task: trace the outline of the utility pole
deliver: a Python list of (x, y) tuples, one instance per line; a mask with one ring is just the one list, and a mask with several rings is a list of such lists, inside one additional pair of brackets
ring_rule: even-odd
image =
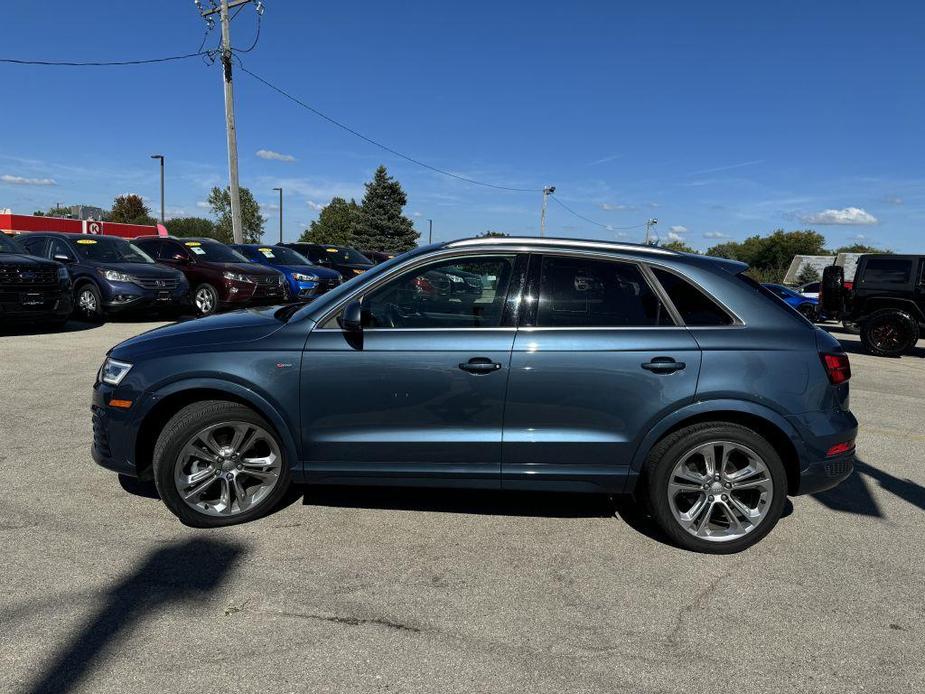
[(651, 218), (647, 220), (646, 224), (645, 245), (650, 245), (650, 234), (651, 230), (658, 222), (658, 218)]
[(279, 192), (279, 240), (281, 244), (283, 241), (283, 191), (282, 187), (272, 189)]
[[(238, 171), (238, 162), (232, 79), (232, 51), (231, 44), (229, 10), (254, 0), (222, 0), (217, 8), (213, 2), (210, 9), (202, 10), (198, 0), (193, 0), (200, 9), (201, 16), (211, 22), (208, 17), (218, 12), (220, 17), (222, 35), (221, 56), (224, 90), (224, 97), (229, 168), (229, 190), (231, 206), (233, 238), (235, 243), (243, 243), (243, 233), (241, 217)], [(258, 5), (258, 12), (263, 9)]]
[(548, 197), (555, 192), (556, 188), (555, 186), (546, 186), (543, 190), (543, 199), (541, 211), (540, 230), (540, 236), (544, 238), (545, 232), (545, 217)]
[(433, 221), (432, 219), (428, 219), (429, 227), (428, 245), (432, 244), (432, 237)]
[(152, 159), (160, 159), (160, 194), (161, 212), (160, 217), (162, 226), (165, 222), (165, 188), (164, 184), (165, 170), (165, 159), (164, 155), (155, 154), (157, 155), (151, 155)]

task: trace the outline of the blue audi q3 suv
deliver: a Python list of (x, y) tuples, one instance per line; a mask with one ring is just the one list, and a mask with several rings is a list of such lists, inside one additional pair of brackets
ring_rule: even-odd
[(653, 247), (593, 241), (498, 237), (461, 240), (419, 248), (376, 266), (308, 304), (242, 311), (164, 327), (130, 339), (109, 350), (93, 392), (94, 459), (109, 470), (154, 481), (166, 506), (187, 525), (211, 528), (251, 520), (271, 511), (290, 483), (430, 486), (634, 494), (671, 539), (683, 548), (712, 553), (738, 552), (758, 541), (775, 527), (789, 495), (819, 492), (837, 484), (852, 473), (857, 422), (849, 409), (849, 361), (838, 342), (744, 275), (745, 264)]

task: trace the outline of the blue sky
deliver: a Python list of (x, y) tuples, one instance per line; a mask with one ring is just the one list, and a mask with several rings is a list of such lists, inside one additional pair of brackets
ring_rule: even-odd
[[(657, 216), (660, 237), (681, 237), (697, 248), (779, 228), (817, 228), (833, 246), (858, 240), (903, 251), (925, 251), (925, 5), (919, 2), (601, 2), (319, 3), (268, 0), (258, 47), (242, 57), (249, 69), (372, 138), (442, 169), (496, 184), (535, 189), (551, 183), (566, 206), (606, 227), (594, 226), (550, 204), (547, 234), (641, 241), (642, 229), (619, 230)], [(157, 164), (148, 155), (167, 155), (167, 215), (198, 215), (211, 186), (228, 183), (220, 68), (194, 60), (140, 67), (64, 68), (0, 65), (0, 207), (26, 213), (58, 203), (110, 205), (114, 195), (137, 191), (159, 207)], [(270, 238), (276, 236), (275, 186), (285, 187), (286, 239), (294, 239), (333, 195), (359, 198), (374, 168), (382, 162), (403, 184), (410, 200), (406, 210), (426, 236), (426, 218), (434, 219), (434, 241), (498, 230), (519, 234), (538, 234), (541, 195), (476, 187), (420, 169), (329, 125), (238, 71), (236, 93), (241, 180), (264, 206)], [(157, 3), (47, 0), (15, 3), (4, 9), (4, 39), (0, 57), (72, 60), (134, 59), (193, 52), (205, 30), (190, 0), (164, 0)], [(244, 48), (254, 40), (255, 14), (247, 7), (233, 24), (234, 43)]]

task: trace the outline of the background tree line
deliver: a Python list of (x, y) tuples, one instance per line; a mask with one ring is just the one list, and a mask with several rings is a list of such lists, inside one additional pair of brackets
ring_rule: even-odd
[[(729, 241), (712, 246), (705, 251), (706, 255), (736, 260), (747, 263), (750, 267), (748, 274), (759, 282), (781, 283), (795, 255), (835, 255), (839, 253), (889, 253), (893, 251), (858, 243), (829, 250), (823, 235), (811, 230), (799, 230), (787, 232), (782, 229), (778, 229), (766, 236), (753, 235), (742, 241)], [(683, 252), (699, 253), (684, 241), (672, 241), (661, 245), (662, 247)], [(798, 279), (802, 283), (818, 280), (818, 271), (812, 276), (807, 272)]]

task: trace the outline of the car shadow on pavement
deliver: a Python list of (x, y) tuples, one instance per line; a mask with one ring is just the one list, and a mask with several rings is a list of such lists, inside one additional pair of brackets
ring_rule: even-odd
[(121, 635), (136, 627), (146, 616), (170, 604), (198, 601), (207, 596), (223, 582), (242, 554), (242, 547), (228, 542), (205, 539), (190, 539), (153, 552), (134, 571), (110, 588), (101, 607), (37, 674), (24, 691), (33, 694), (52, 692), (66, 692), (76, 687), (88, 674), (91, 669), (98, 668), (103, 660), (118, 651), (117, 641)]
[(71, 319), (65, 325), (58, 327), (52, 327), (38, 323), (32, 323), (14, 324), (0, 328), (0, 337), (7, 336), (33, 336), (49, 334), (60, 334), (78, 332), (89, 330), (98, 327), (102, 324), (90, 323)]
[(811, 495), (830, 509), (867, 516), (883, 518), (884, 514), (870, 490), (868, 479), (876, 481), (881, 488), (920, 509), (925, 511), (925, 487), (910, 480), (896, 477), (858, 459), (855, 463), (855, 471), (850, 477), (833, 489)]

